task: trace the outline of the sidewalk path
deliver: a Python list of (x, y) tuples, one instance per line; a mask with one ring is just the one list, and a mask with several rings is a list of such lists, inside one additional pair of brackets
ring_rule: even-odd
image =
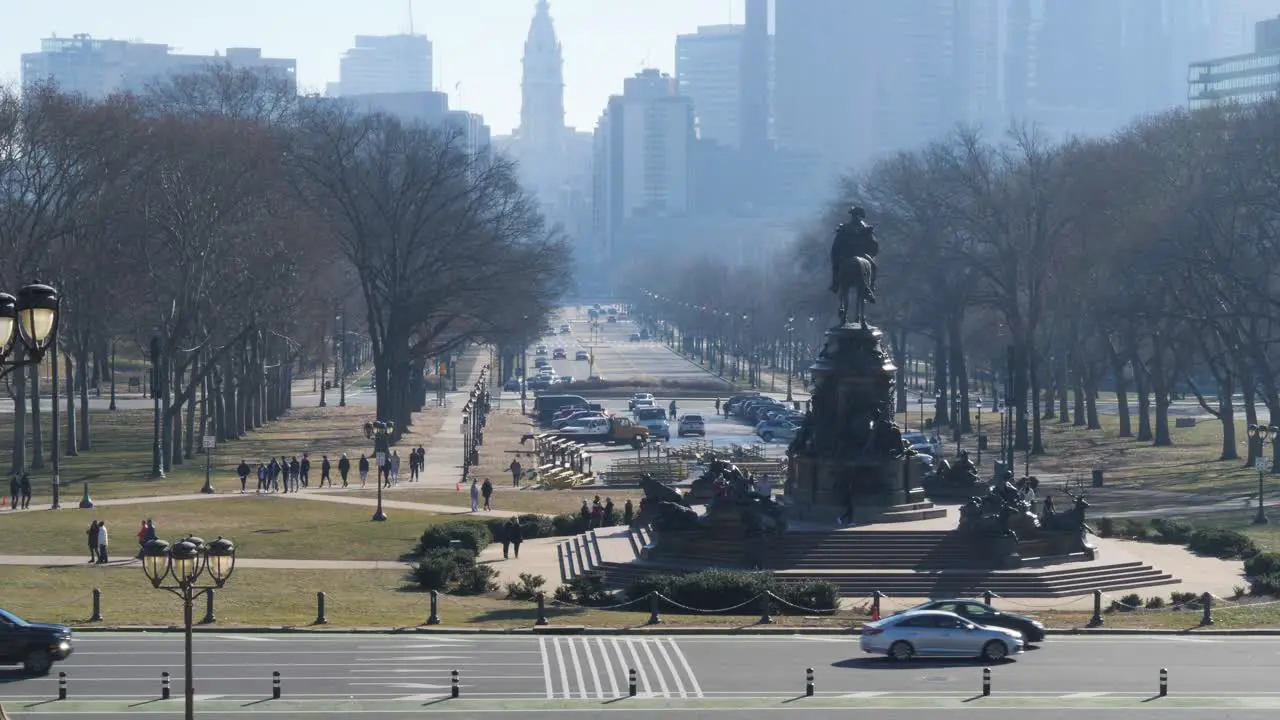
[[(328, 570), (370, 570), (409, 569), (413, 563), (398, 561), (364, 561), (242, 558), (236, 557), (236, 568)], [(0, 555), (0, 566), (80, 567), (89, 565), (83, 556), (4, 555)], [(108, 562), (108, 567), (120, 567), (140, 564), (136, 557)]]

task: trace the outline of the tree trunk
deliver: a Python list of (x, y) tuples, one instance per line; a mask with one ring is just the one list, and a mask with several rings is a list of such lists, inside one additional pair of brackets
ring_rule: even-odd
[(1029, 448), (1028, 416), (1029, 362), (1029, 355), (1031, 351), (1031, 345), (1029, 340), (1015, 344), (1014, 380), (1015, 420), (1015, 449), (1026, 452)]
[(58, 338), (55, 336), (49, 350), (51, 384), (50, 388), (51, 408), (51, 418), (50, 455), (52, 464), (57, 468), (61, 450), (60, 443), (61, 430), (59, 413), (59, 365)]
[[(195, 454), (195, 412), (196, 406), (194, 394), (185, 401), (186, 409), (184, 459), (193, 459)], [(199, 353), (193, 359), (190, 368), (190, 378), (193, 382), (199, 375)]]
[(1169, 418), (1170, 396), (1169, 380), (1165, 367), (1164, 346), (1158, 334), (1154, 342), (1150, 376), (1155, 402), (1155, 436), (1152, 444), (1158, 447), (1171, 446), (1172, 441), (1168, 422)]
[(950, 352), (949, 356), (954, 382), (955, 391), (959, 393), (959, 407), (960, 417), (952, 420), (959, 424), (962, 433), (972, 433), (970, 410), (967, 365), (965, 360), (963, 338), (961, 326), (962, 315), (956, 311), (949, 320), (949, 326), (948, 331)]
[[(18, 366), (10, 376), (14, 395), (14, 416), (11, 461), (11, 474), (20, 475), (27, 470), (26, 455), (26, 423), (28, 414), (26, 400), (26, 367)], [(24, 355), (21, 349), (15, 349), (15, 360), (22, 360)]]
[(31, 469), (39, 470), (45, 468), (42, 418), (40, 403), (40, 378), (39, 365), (34, 365), (30, 377), (30, 389), (31, 395), (30, 400), (32, 423), (32, 453), (30, 465)]
[(74, 379), (74, 373), (72, 353), (69, 348), (63, 354), (65, 374), (66, 400), (66, 420), (67, 426), (65, 455), (69, 457), (78, 456), (77, 420), (76, 416), (75, 397), (76, 389)]
[(1135, 350), (1132, 355), (1131, 367), (1133, 368), (1135, 385), (1135, 394), (1137, 395), (1138, 425), (1137, 442), (1150, 442), (1153, 437), (1150, 414), (1150, 401), (1149, 374), (1139, 361)]
[(1072, 354), (1074, 355), (1073, 390), (1073, 418), (1072, 425), (1076, 427), (1082, 427), (1086, 425), (1085, 410), (1085, 372), (1079, 350)]
[(199, 422), (198, 433), (201, 439), (200, 443), (197, 450), (198, 454), (204, 454), (208, 451), (204, 447), (203, 438), (209, 435), (209, 396), (208, 389), (211, 381), (208, 373), (206, 373), (199, 383)]
[(941, 326), (935, 331), (934, 358), (935, 413), (934, 420), (935, 427), (949, 424), (948, 396), (947, 392), (949, 364), (947, 360), (946, 334), (945, 327)]
[(1071, 422), (1068, 386), (1069, 381), (1067, 352), (1058, 352), (1055, 357), (1054, 365), (1055, 371), (1055, 382), (1059, 407), (1057, 415), (1059, 424), (1067, 424)]
[(1238, 459), (1238, 452), (1236, 446), (1234, 405), (1233, 396), (1235, 388), (1234, 376), (1225, 370), (1219, 384), (1219, 419), (1223, 426), (1222, 449), (1220, 460), (1233, 460)]
[(1043, 419), (1052, 419), (1057, 416), (1056, 409), (1057, 398), (1055, 369), (1057, 368), (1057, 358), (1058, 354), (1056, 351), (1052, 356), (1047, 359), (1048, 370), (1043, 393), (1044, 397), (1044, 401), (1043, 406), (1044, 408)]
[(1031, 395), (1033, 406), (1031, 416), (1032, 425), (1031, 454), (1040, 455), (1045, 453), (1042, 431), (1042, 421), (1039, 403), (1041, 395), (1039, 385), (1041, 381), (1039, 366), (1033, 353), (1029, 362), (1029, 376), (1031, 380)]
[(1128, 393), (1128, 380), (1125, 376), (1126, 365), (1119, 356), (1110, 346), (1110, 341), (1106, 340), (1112, 364), (1117, 402), (1117, 413), (1119, 425), (1119, 437), (1123, 438), (1132, 437), (1132, 432)]
[(93, 449), (92, 434), (92, 428), (90, 420), (87, 373), (82, 369), (88, 367), (89, 353), (87, 347), (79, 349), (77, 361), (81, 370), (79, 381), (80, 403), (79, 442), (80, 450), (89, 451)]
[(182, 389), (185, 382), (186, 370), (175, 367), (169, 379), (171, 401), (170, 414), (172, 414), (170, 448), (171, 462), (173, 466), (182, 466), (185, 462), (183, 451), (183, 419), (184, 401), (182, 397)]
[(239, 438), (237, 423), (238, 414), (236, 409), (234, 360), (231, 353), (227, 353), (224, 357), (223, 364), (223, 406), (224, 430), (226, 434), (224, 439), (229, 441)]
[(1097, 405), (1098, 391), (1098, 380), (1096, 368), (1091, 365), (1085, 369), (1084, 380), (1086, 421), (1088, 429), (1095, 430), (1101, 429)]
[[(907, 335), (905, 330), (900, 330), (895, 334), (896, 338), (893, 348), (896, 366), (896, 413), (905, 414), (908, 410), (907, 385), (908, 376), (906, 369), (906, 345)], [(791, 364), (798, 365), (795, 361), (795, 348), (794, 343), (789, 347)]]
[[(1258, 424), (1257, 407), (1257, 396), (1256, 387), (1251, 371), (1246, 371), (1241, 380), (1241, 386), (1246, 417), (1246, 426)], [(1245, 467), (1252, 469), (1261, 451), (1254, 439), (1247, 438), (1247, 457)]]
[(158, 389), (161, 398), (162, 440), (161, 455), (166, 473), (172, 471), (173, 415), (171, 408), (171, 398), (170, 387), (172, 380), (170, 376), (172, 362), (166, 357), (161, 362), (161, 367), (156, 375), (160, 385)]

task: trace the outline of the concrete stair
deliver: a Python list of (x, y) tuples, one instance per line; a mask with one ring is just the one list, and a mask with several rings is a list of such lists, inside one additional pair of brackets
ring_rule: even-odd
[(981, 554), (964, 538), (956, 533), (941, 531), (855, 531), (795, 532), (786, 533), (766, 546), (765, 567), (776, 570), (912, 570), (954, 568), (985, 569)]
[(557, 557), (562, 582), (567, 582), (589, 571), (600, 571), (602, 564), (602, 556), (595, 530), (572, 537), (557, 544)]
[(1023, 598), (1048, 598), (1077, 596), (1094, 591), (1113, 592), (1138, 588), (1179, 583), (1178, 579), (1139, 561), (1089, 566), (1064, 570), (1018, 571), (943, 570), (935, 572), (887, 571), (882, 572), (832, 571), (776, 571), (779, 580), (794, 581), (826, 580), (836, 584), (842, 596), (851, 597), (870, 596), (876, 590), (889, 596), (910, 597), (935, 597), (972, 596), (987, 592), (1006, 597)]
[(865, 524), (874, 524), (910, 522), (946, 517), (948, 509), (937, 507), (932, 501), (923, 500), (918, 502), (889, 506), (872, 517), (860, 520)]

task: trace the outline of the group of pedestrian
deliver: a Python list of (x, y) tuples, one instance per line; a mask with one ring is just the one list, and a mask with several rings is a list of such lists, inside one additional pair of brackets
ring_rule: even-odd
[(94, 520), (86, 531), (87, 541), (90, 559), (89, 564), (107, 564), (109, 560), (108, 544), (109, 536), (106, 522)]
[(139, 546), (138, 559), (142, 559), (143, 553), (143, 549), (148, 541), (157, 539), (157, 536), (153, 521), (150, 518), (141, 522), (141, 525), (137, 535)]
[(489, 478), (484, 479), (483, 484), (478, 484), (477, 478), (472, 478), (471, 484), (469, 490), (471, 512), (478, 512), (481, 508), (480, 502), (483, 497), (483, 511), (492, 511), (492, 498), (494, 491), (494, 486)]
[(10, 500), (9, 504), (12, 510), (29, 509), (32, 496), (32, 487), (29, 474), (24, 472), (21, 476), (15, 475), (12, 476), (9, 484), (10, 496)]
[[(258, 462), (256, 470), (243, 458), (236, 469), (241, 488), (241, 494), (248, 493), (248, 479), (256, 474), (257, 484), (256, 493), (261, 494), (298, 492), (309, 487), (311, 464), (308, 453), (304, 453), (301, 457), (272, 457), (269, 462)], [(385, 457), (383, 465), (377, 469), (377, 481), (388, 487), (398, 484), (401, 460), (397, 450)], [(409, 450), (410, 482), (419, 480), (426, 461), (426, 451), (422, 446)], [(321, 456), (318, 488), (334, 487), (332, 472), (335, 466), (326, 454)], [(343, 489), (350, 486), (351, 461), (344, 452), (335, 464)], [(368, 455), (362, 453), (356, 465), (361, 489), (366, 486), (372, 463)]]
[(518, 519), (515, 517), (510, 517), (507, 522), (502, 525), (498, 533), (499, 537), (497, 539), (502, 545), (504, 559), (509, 559), (509, 549), (514, 549), (514, 557), (518, 559), (521, 544), (523, 540), (523, 531)]
[[(579, 513), (583, 521), (590, 528), (610, 527), (616, 524), (617, 520), (616, 508), (612, 499), (608, 497), (602, 502), (600, 495), (596, 495), (589, 507), (587, 500), (583, 499)], [(634, 516), (634, 508), (631, 500), (627, 499), (624, 504), (622, 522), (629, 525)]]

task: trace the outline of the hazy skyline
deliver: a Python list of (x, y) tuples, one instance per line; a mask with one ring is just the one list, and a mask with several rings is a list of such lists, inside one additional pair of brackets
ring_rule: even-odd
[[(6, 11), (0, 26), (0, 83), (18, 83), (21, 53), (39, 51), (41, 38), (88, 33), (96, 38), (165, 43), (182, 53), (207, 54), (230, 47), (259, 47), (267, 56), (297, 58), (300, 89), (323, 93), (326, 82), (337, 81), (339, 61), (357, 34), (382, 35), (408, 32), (410, 0), (311, 0), (305, 3), (276, 0), (223, 0), (211, 4), (157, 0), (46, 0)], [(592, 129), (610, 94), (622, 93), (622, 79), (647, 66), (674, 73), (675, 36), (696, 30), (697, 26), (742, 21), (742, 0), (549, 0), (564, 55), (566, 124), (585, 130)], [(522, 48), (537, 0), (418, 0), (413, 3), (413, 30), (427, 35), (434, 45), (436, 88), (449, 94), (451, 107), (481, 113), (496, 133), (509, 133), (519, 122)], [(19, 0), (0, 0), (0, 4), (17, 4)]]

